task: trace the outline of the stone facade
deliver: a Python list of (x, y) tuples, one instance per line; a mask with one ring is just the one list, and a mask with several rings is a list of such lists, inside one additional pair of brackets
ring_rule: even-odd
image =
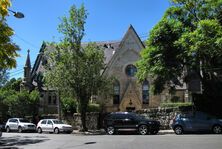
[[(171, 120), (173, 119), (176, 114), (183, 111), (183, 112), (187, 112), (183, 110), (181, 110), (178, 108), (149, 108), (151, 109), (146, 109), (137, 111), (136, 113), (137, 113), (144, 116), (149, 119), (152, 119), (160, 121), (161, 125), (161, 128), (159, 129), (170, 129), (169, 125)], [(90, 130), (94, 130), (101, 129), (102, 127), (102, 121), (104, 117), (107, 114), (93, 113), (87, 113), (86, 120), (87, 128)], [(68, 117), (66, 118), (68, 122), (68, 123), (72, 125), (74, 129), (80, 129), (81, 127), (81, 118), (80, 114), (76, 113), (72, 115), (74, 116), (72, 117)]]
[[(140, 58), (140, 54), (141, 50), (145, 48), (143, 43), (132, 26), (130, 26), (120, 43), (117, 47), (113, 49), (113, 54), (107, 64), (107, 68), (104, 73), (107, 77), (114, 77), (118, 83), (118, 87), (114, 85), (114, 96), (109, 99), (105, 107), (105, 112), (120, 111), (132, 111), (150, 108), (158, 107), (161, 101), (167, 100), (170, 97), (178, 98), (178, 101), (185, 101), (185, 96), (186, 86), (180, 87), (178, 91), (175, 92), (175, 95), (170, 95), (166, 89), (162, 94), (157, 95), (153, 95), (150, 90), (150, 87), (152, 83), (153, 78), (148, 78), (141, 83), (139, 83), (134, 73), (138, 70), (136, 70), (135, 64)], [(146, 80), (147, 84), (145, 86), (144, 83)], [(120, 102), (116, 102), (117, 98)]]
[(38, 55), (32, 68), (31, 65), (29, 53), (29, 50), (28, 52), (25, 66), (24, 67), (24, 76), (23, 80), (21, 84), (21, 89), (25, 89), (31, 91), (35, 89), (37, 89), (38, 90), (40, 94), (39, 113), (40, 114), (53, 114), (58, 113), (59, 99), (54, 89), (45, 87), (43, 83), (43, 73), (45, 72), (44, 65), (45, 64), (47, 60), (46, 55), (47, 57), (47, 52), (50, 52), (50, 50), (53, 50), (53, 47), (44, 43), (43, 43), (40, 50)]
[[(104, 49), (105, 59), (104, 61), (106, 65), (106, 67), (103, 73), (106, 77), (114, 77), (115, 81), (113, 84), (113, 95), (107, 99), (103, 98), (98, 95), (98, 100), (102, 100), (105, 104), (104, 112), (123, 111), (132, 111), (150, 108), (158, 107), (161, 101), (173, 98), (179, 101), (185, 101), (186, 86), (180, 87), (177, 92), (173, 95), (169, 95), (167, 90), (162, 93), (158, 95), (153, 95), (150, 90), (152, 83), (153, 78), (148, 78), (141, 83), (139, 83), (135, 75), (137, 71), (135, 64), (140, 58), (140, 54), (141, 50), (145, 48), (145, 46), (136, 32), (131, 24), (121, 41), (109, 42), (96, 42), (97, 45)], [(39, 91), (41, 96), (39, 109), (40, 113), (47, 114), (57, 113), (59, 106), (59, 98), (56, 94), (55, 90), (50, 88), (46, 88), (43, 83), (43, 74), (45, 71), (44, 66), (47, 62), (48, 53), (55, 49), (52, 45), (44, 43), (43, 44), (35, 61), (33, 68), (31, 69), (29, 54), (28, 53), (26, 65), (24, 68), (25, 70), (23, 85), (30, 90), (37, 88)], [(83, 47), (88, 43), (83, 43), (82, 45)]]

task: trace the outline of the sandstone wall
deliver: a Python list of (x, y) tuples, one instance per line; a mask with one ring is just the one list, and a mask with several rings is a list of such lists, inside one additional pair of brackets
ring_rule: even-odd
[[(135, 112), (144, 116), (149, 119), (152, 119), (159, 120), (161, 124), (161, 129), (170, 129), (169, 125), (170, 121), (171, 120), (173, 119), (176, 114), (176, 113), (181, 112), (181, 110), (177, 108), (154, 108), (150, 109), (146, 109)], [(86, 123), (89, 130), (94, 130), (103, 128), (102, 127), (102, 121), (104, 117), (107, 113), (106, 114), (94, 113), (87, 113)], [(69, 124), (70, 123), (73, 127), (75, 129), (80, 129), (81, 127), (81, 119), (80, 114), (76, 113), (72, 115), (74, 116), (66, 118)]]

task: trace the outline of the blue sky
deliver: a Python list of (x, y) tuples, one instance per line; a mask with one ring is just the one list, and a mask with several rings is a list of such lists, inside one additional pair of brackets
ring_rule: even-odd
[(16, 78), (23, 77), (23, 66), (24, 66), (28, 48), (30, 51), (31, 63), (33, 65), (43, 41), (52, 42), (52, 41), (57, 42), (62, 38), (62, 35), (58, 33), (57, 28), (59, 23), (61, 22), (59, 18), (64, 16), (68, 16), (68, 12), (71, 6), (75, 4), (78, 8), (83, 2), (88, 12), (88, 17), (86, 21), (85, 30), (86, 34), (82, 42), (97, 41), (104, 41), (121, 40), (131, 23), (142, 40), (147, 39), (148, 33), (162, 17), (167, 8), (171, 5), (168, 0), (12, 0), (12, 5), (11, 10), (24, 12), (25, 18), (21, 19), (16, 19), (11, 13), (7, 20), (8, 25), (14, 29), (15, 34), (13, 37), (13, 41), (21, 48), (20, 55), (17, 59), (17, 68), (10, 71), (10, 78), (14, 77)]

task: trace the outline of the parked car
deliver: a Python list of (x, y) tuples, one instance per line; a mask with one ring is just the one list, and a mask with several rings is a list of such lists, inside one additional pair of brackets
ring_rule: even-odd
[(37, 129), (38, 133), (47, 132), (53, 132), (57, 134), (59, 134), (61, 132), (72, 133), (73, 129), (71, 125), (66, 124), (61, 121), (57, 119), (43, 119), (39, 121), (37, 125)]
[(30, 123), (27, 119), (23, 118), (12, 118), (8, 119), (8, 120), (5, 125), (6, 132), (15, 131), (17, 131), (21, 133), (21, 132), (26, 131), (31, 131), (35, 132), (36, 130), (36, 125), (32, 123)]
[(113, 112), (115, 113), (108, 114), (104, 119), (104, 128), (107, 133), (107, 134), (111, 135), (119, 131), (137, 131), (139, 134), (144, 135), (149, 133), (152, 134), (157, 134), (159, 131), (160, 126), (160, 122), (159, 121), (146, 119), (146, 118), (138, 114), (129, 112)]
[(171, 128), (173, 129), (175, 133), (179, 135), (184, 133), (187, 132), (211, 132), (217, 134), (218, 134), (222, 133), (222, 119), (218, 119), (215, 117), (205, 113), (197, 111), (198, 112), (194, 112), (182, 114), (177, 114), (174, 118), (170, 123)]

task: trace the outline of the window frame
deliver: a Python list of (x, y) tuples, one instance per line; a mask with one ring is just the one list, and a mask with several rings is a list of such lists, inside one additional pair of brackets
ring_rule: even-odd
[(125, 69), (125, 74), (129, 77), (135, 77), (135, 75), (137, 72), (137, 67), (134, 65), (132, 64), (130, 64), (126, 66)]

